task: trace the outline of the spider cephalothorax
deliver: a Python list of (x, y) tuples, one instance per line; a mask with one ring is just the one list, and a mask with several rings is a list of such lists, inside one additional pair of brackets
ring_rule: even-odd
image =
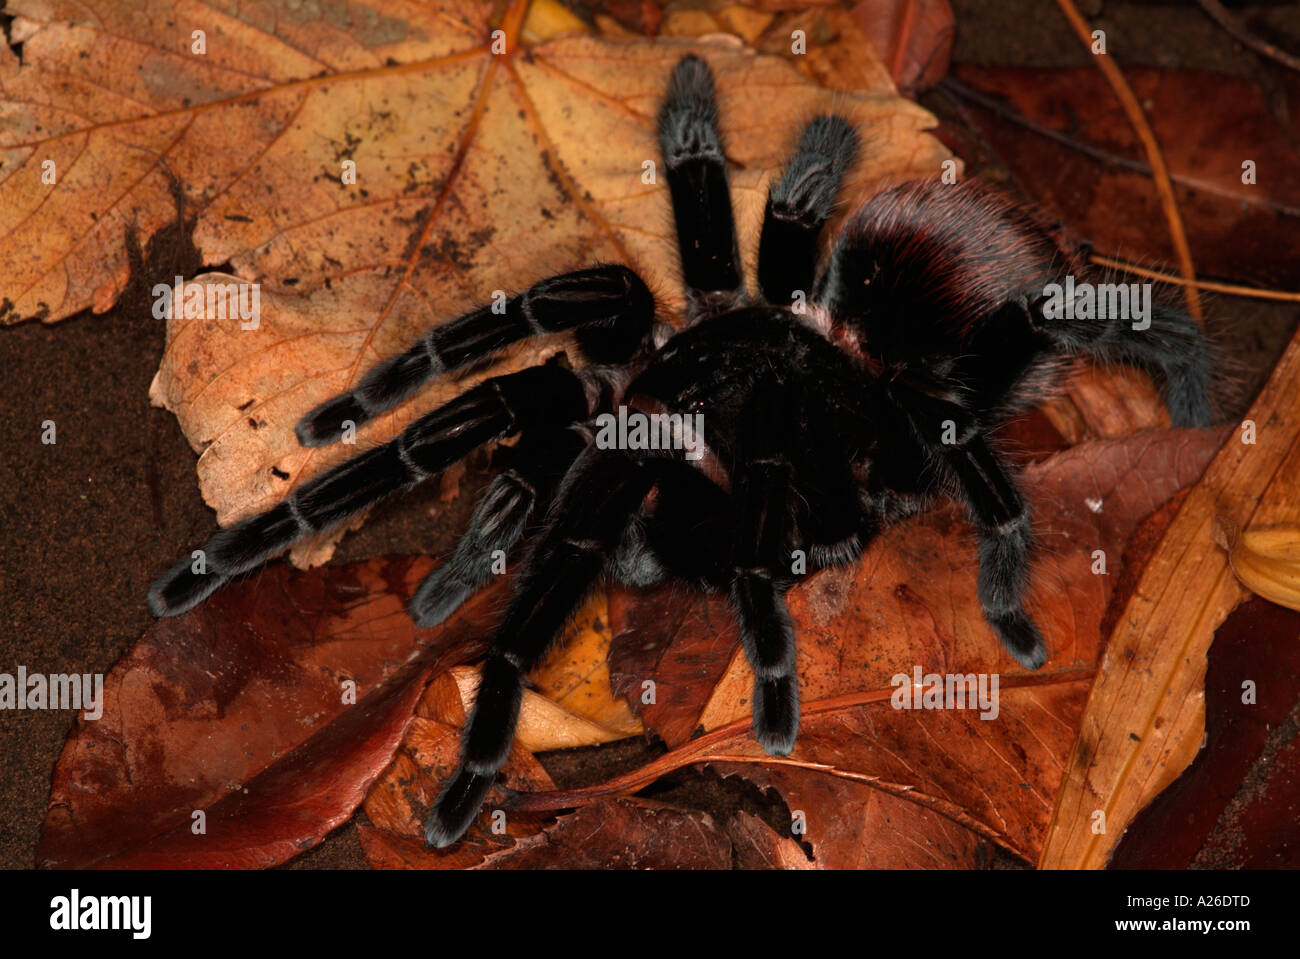
[[(688, 302), (683, 331), (668, 337), (646, 284), (628, 266), (604, 265), (543, 280), (496, 312), (485, 307), (434, 329), (410, 350), (371, 369), (357, 387), (308, 413), (296, 429), (305, 446), (334, 442), (346, 420), (359, 425), (406, 399), (432, 378), (477, 364), (508, 344), (541, 333), (574, 330), (581, 368), (556, 362), (488, 380), (412, 423), (400, 436), (312, 479), (277, 507), (218, 532), (206, 547), (206, 572), (195, 572), (187, 560), (160, 578), (148, 595), (155, 615), (175, 615), (199, 603), (225, 582), (391, 493), (433, 476), (484, 443), (519, 435), (451, 557), (420, 586), (409, 609), (421, 626), (441, 622), (490, 578), (494, 553), (531, 541), (509, 605), (492, 641), (462, 746), (462, 763), (425, 823), (430, 844), (455, 842), (476, 815), (511, 746), (526, 676), (603, 573), (640, 586), (673, 576), (728, 592), (755, 680), (753, 709), (756, 737), (771, 754), (787, 754), (795, 743), (799, 715), (794, 631), (784, 602), (800, 550), (811, 568), (852, 562), (880, 529), (946, 492), (966, 502), (979, 542), (978, 594), (991, 629), (1018, 663), (1037, 669), (1048, 657), (1044, 640), (1022, 607), (1033, 534), (1025, 502), (987, 436), (1015, 410), (1041, 397), (1074, 355), (1089, 354), (1142, 366), (1160, 377), (1175, 425), (1206, 424), (1209, 419), (1207, 350), (1192, 320), (1157, 306), (1144, 326), (1122, 318), (1053, 319), (1043, 291), (1067, 271), (1046, 235), (1002, 200), (970, 187), (926, 181), (883, 190), (849, 218), (819, 275), (818, 241), (859, 143), (850, 124), (833, 116), (813, 119), (769, 196), (759, 245), (757, 298), (745, 295), (711, 73), (701, 58), (686, 56), (674, 71), (658, 120)], [(616, 411), (652, 425), (615, 443), (595, 424)], [(658, 428), (671, 442), (645, 442)]]

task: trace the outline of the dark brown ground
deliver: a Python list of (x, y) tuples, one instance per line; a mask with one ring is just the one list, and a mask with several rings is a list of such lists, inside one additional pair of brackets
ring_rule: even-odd
[[(138, 302), (99, 316), (84, 315), (50, 327), (28, 324), (0, 332), (0, 578), (0, 672), (14, 672), (20, 663), (33, 672), (106, 672), (152, 622), (143, 601), (150, 581), (188, 547), (207, 538), (214, 529), (213, 515), (198, 495), (194, 469), (196, 458), (170, 414), (150, 408), (146, 394), (164, 345), (162, 325)], [(0, 719), (0, 867), (32, 867), (52, 769), (72, 720), (70, 712), (6, 712)], [(1125, 63), (1210, 69), (1245, 77), (1261, 76), (1258, 58), (1243, 51), (1190, 3), (1093, 3), (1078, 4), (1101, 27), (1124, 30), (1129, 45)], [(1074, 66), (1089, 62), (1053, 4), (1039, 0), (953, 0), (959, 28), (954, 61), (991, 65)], [(335, 563), (391, 552), (441, 551), (450, 532), (432, 531), (428, 513), (437, 491), (421, 491), (378, 509), (364, 530), (346, 539)], [(1300, 312), (1293, 306), (1262, 306), (1222, 297), (1211, 308), (1238, 333), (1225, 345), (1247, 372), (1251, 395), (1271, 368)], [(364, 866), (356, 831), (349, 823), (291, 867), (327, 868)], [(1300, 50), (1300, 16), (1294, 3), (1246, 7), (1278, 30), (1272, 39), (1291, 51)], [(679, 785), (720, 806), (760, 799), (729, 796), (706, 775)], [(548, 765), (562, 783), (576, 779), (581, 762), (555, 757)], [(162, 277), (195, 270), (173, 251), (156, 264)], [(57, 423), (57, 445), (40, 444), (42, 421)], [(457, 518), (448, 516), (445, 527), (459, 529)], [(471, 470), (470, 487), (482, 479)]]

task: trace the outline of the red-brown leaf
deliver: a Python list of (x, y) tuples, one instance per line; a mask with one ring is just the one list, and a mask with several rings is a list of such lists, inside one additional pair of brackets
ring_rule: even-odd
[[(405, 610), (406, 599), (432, 564), (402, 557), (300, 573), (280, 564), (227, 588), (189, 615), (157, 622), (111, 671), (104, 684), (105, 714), (97, 721), (78, 719), (57, 765), (37, 860), (44, 867), (259, 867), (277, 864), (310, 847), (351, 816), (370, 784), (389, 763), (430, 674), (477, 654), (498, 600), (498, 589), (487, 590), (439, 630), (416, 630)], [(343, 681), (356, 682), (356, 705), (344, 705)], [(207, 830), (195, 834), (193, 812), (204, 810)]]
[(955, 32), (955, 24), (952, 10), (947, 0), (862, 0), (852, 8), (851, 16), (872, 42), (899, 89), (908, 91), (923, 90), (937, 83), (947, 73)]
[[(1200, 273), (1253, 281), (1268, 287), (1293, 289), (1295, 273), (1293, 252), (1300, 244), (1300, 179), (1291, 173), (1300, 167), (1300, 125), (1294, 113), (1278, 115), (1257, 84), (1213, 73), (1130, 67), (1124, 73), (1145, 108), (1171, 173), (1195, 265)], [(962, 103), (1023, 189), (1102, 252), (1148, 265), (1175, 257), (1150, 175), (1130, 166), (1145, 163), (1142, 150), (1102, 74), (1092, 66), (1064, 70), (962, 66), (954, 71), (956, 78), (988, 101)], [(1256, 183), (1243, 183), (1243, 162), (1255, 163)], [(1300, 95), (1300, 82), (1289, 80), (1291, 98)]]
[[(1111, 859), (1110, 868), (1185, 869), (1195, 865), (1217, 868), (1300, 868), (1300, 751), (1294, 717), (1294, 693), (1300, 682), (1300, 614), (1256, 597), (1237, 609), (1217, 631), (1206, 674), (1206, 742), (1194, 763), (1132, 822)], [(1246, 703), (1245, 684), (1251, 682), (1255, 698)]]

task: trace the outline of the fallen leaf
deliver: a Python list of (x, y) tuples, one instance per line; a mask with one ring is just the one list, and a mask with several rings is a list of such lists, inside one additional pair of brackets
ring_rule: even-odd
[[(755, 41), (757, 48), (766, 53), (785, 57), (807, 77), (828, 88), (847, 92), (862, 89), (893, 89), (894, 81), (858, 20), (848, 10), (836, 5), (799, 10), (783, 14)], [(804, 44), (796, 52), (794, 39), (799, 36), (804, 38)]]
[[(525, 749), (535, 753), (557, 749), (581, 747), (623, 739), (640, 731), (640, 727), (624, 703), (619, 704), (634, 728), (632, 732), (604, 726), (569, 709), (532, 689), (525, 689), (515, 739)], [(448, 673), (458, 688), (462, 700), (471, 703), (475, 700), (480, 680), (481, 668), (455, 667)], [(614, 699), (606, 687), (605, 698), (614, 703)]]
[[(425, 847), (422, 823), (441, 789), (456, 768), (461, 731), (474, 690), (455, 669), (431, 682), (394, 760), (372, 789), (363, 806), (369, 822), (360, 823), (361, 842), (369, 861), (375, 868), (430, 869), (600, 868), (730, 868), (732, 842), (705, 813), (636, 800), (609, 800), (559, 818), (511, 810), (502, 789), (537, 791), (551, 787), (550, 779), (529, 750), (528, 740), (535, 737), (539, 714), (548, 704), (535, 694), (526, 695), (518, 732), (503, 770), (503, 781), (496, 786), (464, 838), (445, 850)], [(778, 846), (769, 848), (769, 854), (789, 854)], [(758, 841), (751, 832), (746, 845), (752, 848)]]
[(371, 865), (377, 868), (422, 868), (455, 869), (476, 867), (493, 854), (512, 848), (521, 837), (535, 835), (553, 820), (548, 815), (511, 815), (508, 819), (498, 810), (501, 788), (542, 789), (551, 785), (550, 778), (519, 740), (515, 740), (503, 770), (503, 782), (489, 796), (484, 810), (461, 841), (445, 849), (426, 848), (422, 824), (443, 786), (456, 769), (466, 706), (462, 688), (449, 673), (431, 681), (416, 711), (416, 716), (391, 764), (373, 785), (363, 807), (368, 821), (359, 825), (362, 846)]
[[(1145, 110), (1168, 166), (1197, 270), (1203, 275), (1237, 278), (1272, 288), (1294, 288), (1294, 249), (1300, 245), (1300, 179), (1285, 172), (1300, 168), (1300, 123), (1293, 114), (1275, 110), (1259, 84), (1217, 73), (1126, 65), (1124, 72)], [(960, 97), (965, 112), (1031, 199), (1055, 214), (1102, 253), (1147, 266), (1175, 259), (1164, 221), (1140, 144), (1102, 74), (1092, 66), (1066, 69), (999, 68), (964, 65), (954, 71), (960, 85), (947, 87)], [(1300, 82), (1285, 74), (1286, 97), (1300, 96)], [(1254, 163), (1252, 182), (1245, 182), (1247, 161)]]
[(615, 38), (622, 37), (632, 38), (642, 36), (655, 37), (659, 32), (663, 17), (663, 3), (659, 0), (608, 0), (600, 5), (605, 12), (594, 12), (594, 18), (603, 35)]
[[(729, 869), (732, 864), (731, 839), (704, 813), (630, 798), (602, 800), (561, 818), (555, 825), (522, 838), (503, 850), (484, 853), (472, 868), (486, 870), (584, 869), (588, 870), (673, 869)], [(421, 841), (388, 835), (362, 826), (362, 843), (374, 867), (420, 869), (439, 868), (432, 860), (438, 853), (423, 849)]]
[(235, 584), (185, 616), (158, 621), (114, 667), (105, 680), (101, 718), (77, 720), (57, 764), (37, 858), (43, 868), (246, 868), (276, 865), (303, 851), (348, 819), (394, 754), (429, 677), (442, 669), (480, 654), (484, 635), (499, 600), (500, 588), (483, 592), (438, 630), (416, 630), (404, 604), (431, 564), (425, 559), (384, 558), (353, 566), (298, 573), (281, 564)]
[(905, 91), (922, 90), (934, 85), (947, 73), (955, 32), (953, 12), (947, 0), (861, 0), (852, 8), (852, 16), (872, 42), (887, 67), (896, 86)]
[(1102, 868), (1133, 817), (1180, 775), (1203, 745), (1206, 655), (1218, 627), (1247, 595), (1231, 573), (1225, 552), (1214, 543), (1213, 530), (1219, 516), (1240, 528), (1265, 528), (1300, 524), (1300, 499), (1296, 495), (1296, 477), (1300, 475), (1300, 409), (1294, 400), (1300, 389), (1300, 336), (1296, 335), (1241, 427), (1234, 430), (1185, 500), (1117, 618), (1072, 751), (1039, 865), (1070, 868)]
[(740, 809), (726, 826), (733, 845), (735, 866), (739, 869), (765, 869), (806, 870), (816, 868), (796, 841), (789, 837), (777, 834), (766, 822)]
[(634, 869), (728, 869), (732, 866), (731, 844), (727, 834), (716, 825), (707, 813), (637, 799), (620, 798), (597, 802), (562, 818), (552, 827), (486, 860), (481, 869), (532, 869), (547, 868), (619, 870)]
[[(613, 636), (609, 621), (607, 598), (603, 591), (596, 591), (573, 617), (564, 637), (529, 675), (530, 684), (544, 697), (568, 714), (589, 721), (603, 738), (568, 741), (567, 745), (584, 745), (637, 735), (644, 731), (641, 723), (624, 698), (612, 689), (608, 658)], [(538, 744), (531, 747), (536, 751), (557, 747)]]
[(1219, 629), (1210, 650), (1206, 679), (1206, 744), (1186, 771), (1131, 822), (1108, 865), (1111, 869), (1262, 868), (1297, 868), (1300, 864), (1300, 810), (1296, 809), (1300, 750), (1296, 750), (1295, 692), (1300, 686), (1300, 614), (1254, 598), (1233, 612)]

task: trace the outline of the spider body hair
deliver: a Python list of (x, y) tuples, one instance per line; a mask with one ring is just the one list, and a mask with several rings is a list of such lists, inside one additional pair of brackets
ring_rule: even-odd
[[(1023, 606), (1034, 546), (1030, 511), (991, 437), (1013, 413), (1045, 397), (1079, 357), (1087, 356), (1144, 367), (1160, 381), (1175, 426), (1208, 425), (1210, 353), (1194, 321), (1167, 307), (1155, 306), (1145, 327), (1114, 316), (1078, 316), (1049, 309), (1047, 289), (1065, 277), (1084, 274), (1081, 264), (1061, 255), (1039, 227), (1011, 203), (975, 186), (926, 181), (882, 189), (849, 218), (818, 271), (821, 236), (861, 141), (844, 119), (817, 116), (808, 124), (769, 194), (759, 245), (756, 296), (746, 295), (712, 74), (702, 59), (687, 55), (675, 67), (657, 120), (687, 297), (680, 333), (657, 321), (654, 296), (632, 269), (602, 265), (542, 280), (495, 312), (484, 307), (436, 328), (406, 351), (372, 369), (355, 388), (316, 407), (296, 427), (304, 446), (335, 441), (346, 418), (358, 424), (405, 399), (432, 377), (486, 363), (503, 346), (534, 334), (573, 330), (579, 369), (557, 362), (488, 380), (414, 422), (397, 438), (315, 477), (278, 506), (213, 535), (204, 574), (184, 562), (155, 582), (148, 599), (155, 615), (176, 615), (303, 536), (344, 520), (375, 500), (435, 474), (480, 445), (517, 436), (494, 460), (502, 469), (475, 510), (468, 533), (412, 597), (410, 615), (422, 626), (441, 622), (491, 577), (491, 554), (524, 549), (511, 597), (493, 636), (461, 747), (461, 761), (425, 821), (426, 841), (440, 847), (458, 840), (476, 816), (510, 749), (526, 680), (585, 597), (606, 576), (634, 585), (689, 583), (727, 595), (753, 675), (754, 735), (770, 754), (787, 755), (798, 741), (799, 703), (795, 631), (784, 597), (804, 571), (854, 562), (882, 530), (947, 494), (964, 502), (978, 541), (977, 593), (986, 621), (1008, 655), (1027, 670), (1046, 662), (1048, 647)], [(703, 417), (695, 450), (601, 440), (594, 423), (617, 408), (640, 416)]]

